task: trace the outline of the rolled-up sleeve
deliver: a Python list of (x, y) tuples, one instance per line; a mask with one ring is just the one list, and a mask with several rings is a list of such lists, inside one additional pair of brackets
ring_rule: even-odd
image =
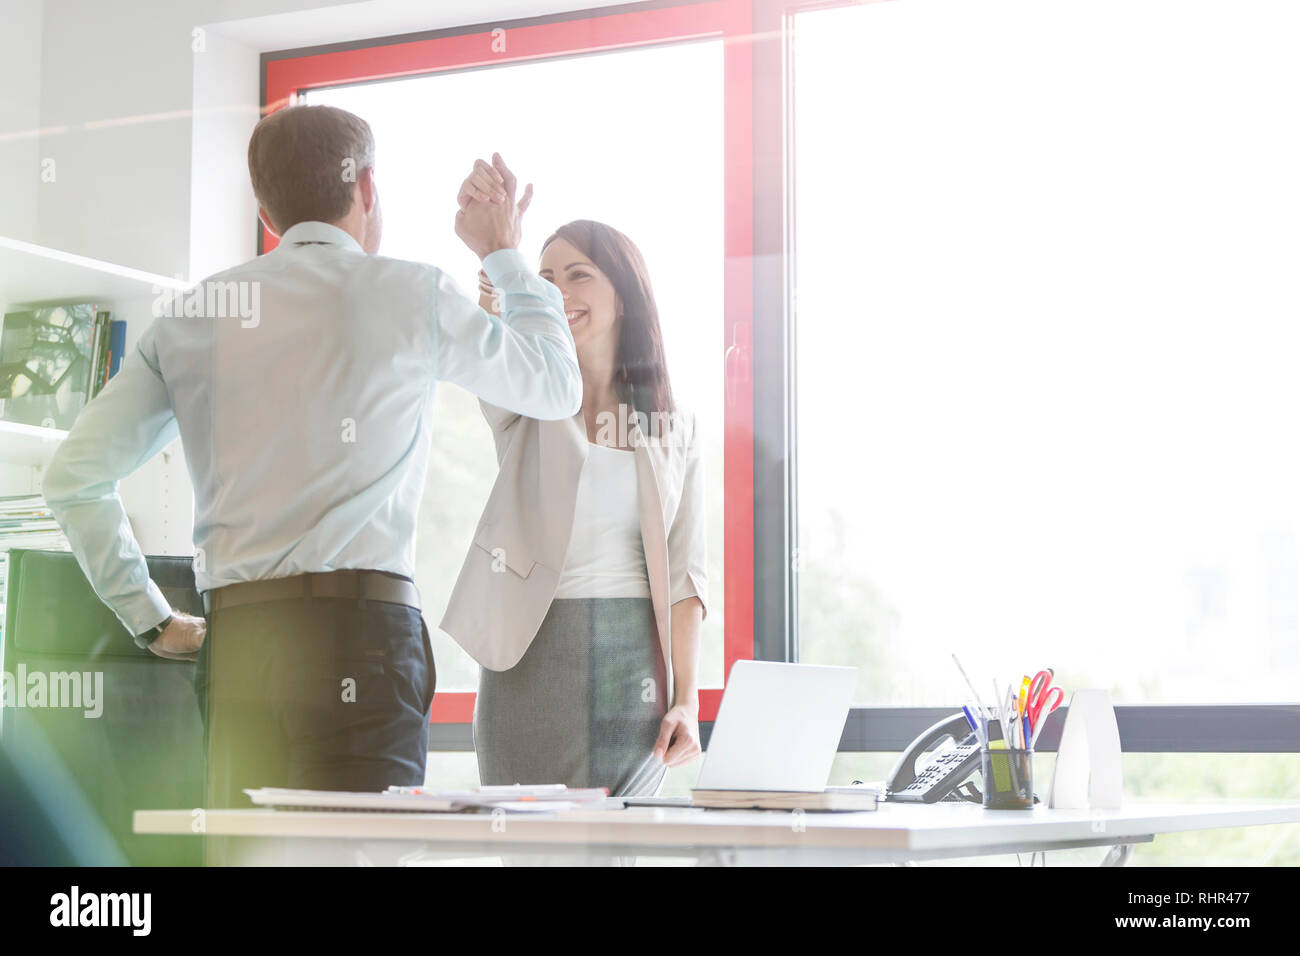
[(668, 536), (670, 591), (670, 605), (691, 597), (697, 597), (703, 606), (705, 618), (708, 611), (706, 485), (705, 468), (693, 417), (687, 417), (685, 425), (686, 444), (683, 486), (681, 497)]
[(562, 297), (558, 289), (529, 270), (519, 251), (504, 248), (483, 259), (484, 271), (502, 295), (502, 316), (491, 315), (462, 293), (449, 276), (433, 268), (436, 378), (462, 386), (486, 402), (508, 411), (545, 421), (573, 417), (581, 405), (582, 385), (574, 342), (565, 317)]

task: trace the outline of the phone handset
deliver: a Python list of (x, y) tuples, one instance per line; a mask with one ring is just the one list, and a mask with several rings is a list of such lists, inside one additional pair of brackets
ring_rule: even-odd
[[(937, 802), (961, 785), (970, 775), (978, 770), (980, 755), (979, 744), (964, 714), (959, 713), (940, 720), (917, 737), (895, 765), (886, 781), (887, 799), (908, 802)], [(917, 774), (917, 764), (927, 752), (934, 750), (945, 738), (951, 739), (954, 746), (932, 761)]]

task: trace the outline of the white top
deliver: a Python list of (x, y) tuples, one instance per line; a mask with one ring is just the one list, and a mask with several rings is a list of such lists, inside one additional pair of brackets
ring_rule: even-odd
[(579, 480), (573, 528), (563, 570), (555, 598), (651, 598), (639, 518), (635, 452), (592, 443)]

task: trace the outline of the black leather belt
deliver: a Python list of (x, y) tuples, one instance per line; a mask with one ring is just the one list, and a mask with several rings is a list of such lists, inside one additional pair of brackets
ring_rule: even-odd
[(222, 609), (246, 604), (297, 599), (301, 600), (312, 597), (368, 600), (405, 605), (420, 610), (420, 597), (417, 587), (406, 579), (375, 571), (346, 569), (330, 572), (302, 574), (284, 578), (236, 583), (204, 592), (204, 610), (210, 614)]

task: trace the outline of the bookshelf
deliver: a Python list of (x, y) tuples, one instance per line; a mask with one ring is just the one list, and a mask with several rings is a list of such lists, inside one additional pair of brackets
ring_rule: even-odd
[[(73, 301), (96, 302), (127, 322), (127, 354), (152, 318), (151, 303), (162, 291), (189, 289), (189, 281), (40, 245), (11, 237), (0, 236), (0, 314), (32, 306)], [(179, 439), (120, 484), (120, 493), (141, 547), (149, 554), (192, 554), (192, 491)], [(44, 470), (67, 433), (57, 429), (0, 421), (0, 495), (39, 494)]]
[(0, 303), (8, 307), (56, 301), (101, 301), (111, 304), (123, 299), (153, 298), (162, 291), (189, 288), (189, 283), (183, 279), (168, 277), (11, 238), (0, 236)]

